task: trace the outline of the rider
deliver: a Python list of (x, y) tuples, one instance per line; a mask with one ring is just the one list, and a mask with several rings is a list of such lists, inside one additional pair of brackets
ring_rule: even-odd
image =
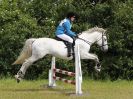
[(75, 32), (71, 31), (72, 23), (75, 19), (76, 17), (76, 13), (72, 12), (69, 12), (64, 20), (61, 21), (58, 26), (56, 30), (56, 37), (57, 37), (65, 41), (68, 41), (68, 55), (66, 56), (70, 57), (71, 55), (72, 46), (73, 42), (73, 37), (76, 37), (77, 36)]

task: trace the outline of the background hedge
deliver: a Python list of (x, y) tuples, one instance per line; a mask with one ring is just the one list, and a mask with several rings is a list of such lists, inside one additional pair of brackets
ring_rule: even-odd
[[(80, 32), (92, 27), (96, 26), (101, 27), (107, 30), (109, 46), (109, 49), (107, 53), (103, 53), (98, 47), (97, 45), (92, 45), (91, 52), (98, 55), (102, 64), (102, 72), (98, 74), (94, 71), (94, 62), (90, 60), (82, 60), (82, 68), (84, 77), (95, 79), (109, 79), (113, 80), (122, 79), (133, 80), (133, 9), (132, 4), (133, 6), (133, 0), (0, 0), (0, 77), (13, 77), (17, 72), (22, 65), (17, 65), (13, 66), (11, 65), (15, 60), (18, 56), (21, 50), (26, 39), (34, 37), (34, 38), (43, 37), (49, 37), (54, 38), (55, 29), (60, 20), (64, 18), (67, 12), (72, 11), (76, 12), (79, 16), (78, 20), (73, 24), (73, 31)], [(26, 74), (26, 79), (34, 79), (41, 78), (43, 79), (48, 77), (48, 70), (50, 67), (51, 60), (51, 56), (47, 56), (35, 63), (29, 68)], [(58, 58), (57, 65), (60, 68), (69, 70), (74, 71), (73, 62), (71, 61), (66, 61)]]

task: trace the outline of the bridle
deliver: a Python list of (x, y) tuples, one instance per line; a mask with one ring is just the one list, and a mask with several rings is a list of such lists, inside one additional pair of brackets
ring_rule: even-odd
[(105, 46), (109, 44), (104, 44), (104, 36), (106, 36), (105, 33), (102, 32), (102, 37), (95, 42), (97, 42), (101, 40), (102, 38), (102, 45), (98, 47), (101, 47), (103, 50), (104, 45)]

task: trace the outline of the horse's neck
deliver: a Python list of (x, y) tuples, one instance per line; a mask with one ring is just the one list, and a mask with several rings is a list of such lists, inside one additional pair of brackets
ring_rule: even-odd
[(96, 32), (92, 33), (83, 33), (78, 37), (81, 38), (90, 42), (93, 43), (96, 41), (98, 34), (99, 33)]

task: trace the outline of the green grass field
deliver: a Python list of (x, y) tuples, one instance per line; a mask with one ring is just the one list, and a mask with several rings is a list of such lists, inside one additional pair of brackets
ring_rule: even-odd
[(1, 79), (0, 82), (0, 99), (78, 99), (76, 98), (83, 99), (133, 99), (133, 81), (120, 81), (122, 80), (112, 82), (110, 81), (98, 81), (88, 80), (84, 80), (82, 85), (83, 95), (81, 96), (76, 96), (71, 93), (74, 93), (75, 91), (75, 86), (58, 81), (57, 84), (58, 86), (55, 88), (51, 89), (46, 87), (46, 86), (48, 82), (47, 80), (26, 81), (25, 80), (19, 83), (19, 84), (13, 79)]

